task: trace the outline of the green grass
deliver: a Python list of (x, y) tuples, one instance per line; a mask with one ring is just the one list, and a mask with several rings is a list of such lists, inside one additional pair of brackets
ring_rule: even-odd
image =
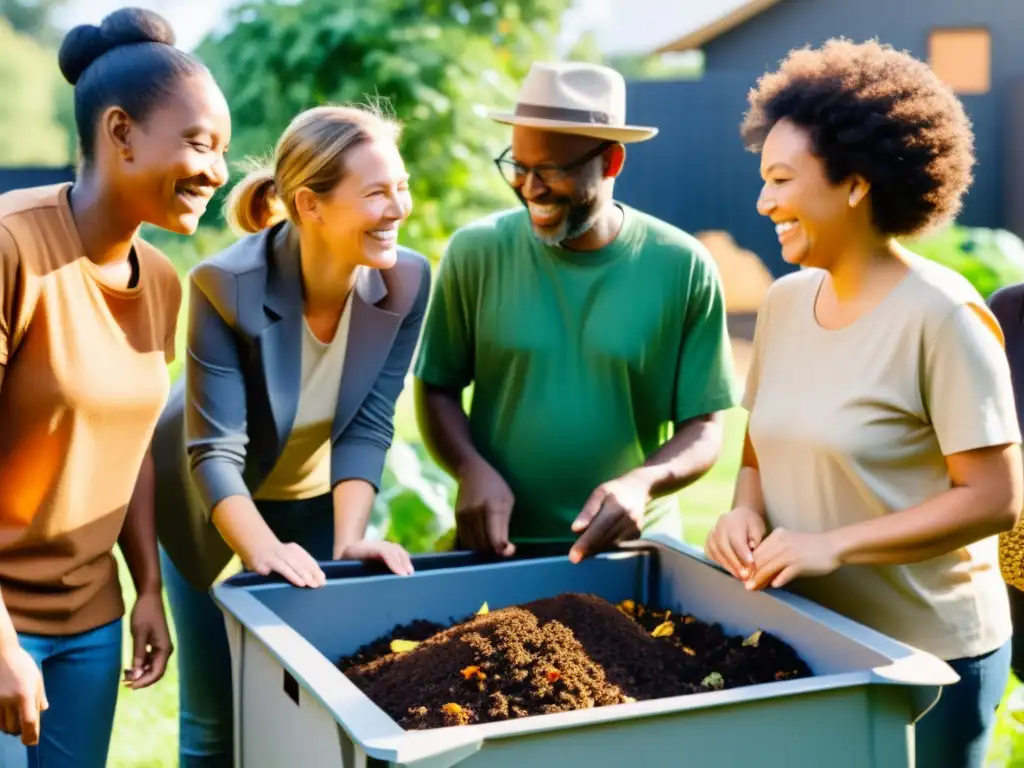
[[(115, 724), (111, 756), (108, 764), (109, 768), (171, 768), (177, 765), (177, 672), (173, 659), (168, 673), (160, 683), (144, 691), (122, 690)], [(710, 473), (692, 486), (677, 494), (684, 519), (684, 537), (693, 544), (701, 544), (718, 515), (728, 510), (739, 463), (746, 416), (740, 408), (727, 413), (725, 450), (722, 459)], [(1002, 708), (991, 757), (990, 768), (1024, 765), (1024, 732)], [(408, 388), (398, 404), (397, 432), (407, 438), (415, 438), (416, 429)], [(130, 579), (122, 564), (122, 580), (127, 604), (131, 606), (133, 597)], [(126, 659), (130, 658), (131, 644), (126, 631), (125, 648)], [(1018, 684), (1014, 680), (1006, 694)]]

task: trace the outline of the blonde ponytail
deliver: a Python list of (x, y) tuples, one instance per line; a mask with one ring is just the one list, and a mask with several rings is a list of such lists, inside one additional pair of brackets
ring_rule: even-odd
[(277, 193), (273, 170), (266, 167), (257, 167), (251, 171), (233, 187), (224, 204), (224, 216), (229, 226), (236, 234), (243, 235), (259, 232), (287, 218), (286, 210)]

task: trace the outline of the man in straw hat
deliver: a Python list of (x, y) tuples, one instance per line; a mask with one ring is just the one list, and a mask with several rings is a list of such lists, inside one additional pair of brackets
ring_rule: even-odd
[[(613, 199), (614, 180), (624, 169), (626, 144), (652, 139), (658, 130), (625, 123), (625, 81), (615, 70), (583, 63), (536, 64), (522, 85), (514, 111), (490, 116), (512, 127), (511, 146), (494, 162), (523, 205), (485, 218), (454, 233), (439, 268), (415, 370), (418, 418), (428, 449), (460, 483), (456, 505), (459, 547), (512, 555), (516, 542), (575, 542), (570, 554), (574, 561), (652, 529), (681, 536), (682, 524), (671, 493), (701, 477), (718, 458), (721, 440), (720, 412), (737, 403), (722, 286), (712, 257), (694, 237)], [(468, 417), (462, 406), (463, 391), (473, 385)]]

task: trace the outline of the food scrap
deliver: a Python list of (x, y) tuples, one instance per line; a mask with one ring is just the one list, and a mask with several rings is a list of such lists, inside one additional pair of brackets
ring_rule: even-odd
[(653, 637), (668, 637), (673, 635), (675, 627), (673, 622), (669, 621), (665, 621), (658, 625), (651, 633)]
[(549, 668), (546, 672), (546, 678), (549, 683), (553, 683), (558, 681), (561, 677), (561, 672), (557, 669), (553, 668)]
[(416, 641), (405, 640), (401, 639), (395, 639), (391, 641), (390, 646), (391, 652), (398, 654), (407, 652), (413, 650), (421, 644)]
[(460, 671), (464, 679), (469, 680), (473, 678), (480, 680), (486, 679), (486, 674), (481, 671), (480, 667), (476, 665), (472, 665), (464, 668)]
[(710, 672), (701, 682), (702, 687), (709, 687), (718, 690), (724, 689), (724, 677), (718, 672)]
[(477, 612), (476, 616), (477, 615), (485, 615), (489, 613), (488, 603), (485, 601)]
[(757, 647), (762, 635), (762, 630), (758, 629), (748, 637), (742, 642), (742, 646), (747, 647)]

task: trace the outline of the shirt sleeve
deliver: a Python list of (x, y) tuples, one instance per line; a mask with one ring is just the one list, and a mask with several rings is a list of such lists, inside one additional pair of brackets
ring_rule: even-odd
[(1003, 336), (998, 323), (987, 308), (979, 304), (969, 303), (960, 306), (945, 318), (926, 348), (923, 379), (923, 395), (926, 409), (943, 454), (948, 455), (980, 448), (1019, 442), (1021, 438), (1017, 418), (1010, 371), (1003, 344)]
[(168, 279), (165, 293), (166, 297), (166, 326), (167, 330), (164, 350), (165, 360), (168, 365), (172, 364), (176, 358), (176, 350), (177, 332), (182, 302), (183, 291), (180, 280), (176, 272), (172, 272)]
[(19, 265), (19, 257), (16, 245), (11, 234), (4, 226), (0, 225), (0, 366), (7, 366), (17, 323), (15, 312)]
[(737, 404), (736, 375), (727, 323), (724, 289), (712, 256), (707, 252), (697, 254), (686, 312), (677, 371), (673, 420), (680, 422), (710, 413), (731, 408)]
[(433, 290), (425, 320), (415, 367), (415, 376), (426, 384), (461, 391), (473, 381), (474, 359), (473, 351), (474, 335), (469, 320), (473, 307), (471, 282), (465, 277), (464, 243), (457, 233), (452, 239), (438, 267)]

